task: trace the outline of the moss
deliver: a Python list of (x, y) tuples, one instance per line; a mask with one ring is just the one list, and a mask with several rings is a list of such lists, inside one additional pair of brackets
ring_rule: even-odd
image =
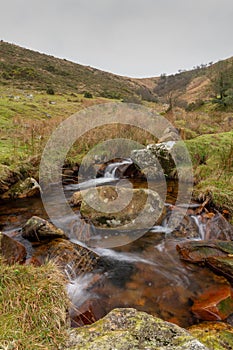
[(189, 328), (190, 333), (204, 344), (211, 350), (221, 350), (232, 349), (233, 347), (233, 327), (228, 324), (227, 324), (220, 322), (206, 322), (198, 325), (195, 325)]

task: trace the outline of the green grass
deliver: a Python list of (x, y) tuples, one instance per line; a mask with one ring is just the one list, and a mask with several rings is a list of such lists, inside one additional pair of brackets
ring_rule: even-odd
[(26, 266), (18, 265), (8, 266), (0, 262), (0, 303), (1, 307), (0, 328), (0, 349), (25, 350), (34, 350), (36, 349), (53, 350), (58, 348), (58, 344), (62, 344), (66, 340), (68, 326), (67, 328), (66, 314), (69, 303), (65, 288), (64, 278), (56, 266), (50, 263), (40, 267)]
[(227, 209), (233, 214), (233, 188), (232, 184), (233, 180), (233, 132), (226, 132), (217, 134), (203, 135), (191, 140), (185, 142), (192, 158), (196, 185), (194, 189), (194, 197), (204, 200), (208, 195), (215, 206)]

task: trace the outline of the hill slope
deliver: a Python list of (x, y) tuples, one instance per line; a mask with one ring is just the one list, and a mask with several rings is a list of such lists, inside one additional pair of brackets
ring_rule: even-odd
[(134, 81), (129, 78), (119, 76), (96, 69), (71, 62), (64, 59), (60, 59), (11, 44), (1, 41), (0, 44), (0, 84), (9, 85), (14, 85), (14, 87), (21, 88), (41, 90), (45, 90), (51, 87), (54, 91), (64, 93), (68, 92), (83, 93), (86, 91), (98, 96), (109, 98), (126, 99), (133, 99), (133, 98), (153, 100), (154, 98), (153, 94), (149, 88), (142, 86), (139, 82)]

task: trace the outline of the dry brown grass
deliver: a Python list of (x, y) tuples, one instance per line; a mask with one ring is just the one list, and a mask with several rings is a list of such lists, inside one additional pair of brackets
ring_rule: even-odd
[(15, 350), (58, 349), (58, 346), (64, 342), (67, 336), (67, 310), (69, 303), (65, 288), (64, 278), (56, 266), (51, 263), (41, 267), (25, 266), (18, 265), (8, 266), (0, 262), (0, 302), (1, 306), (0, 329), (0, 349)]

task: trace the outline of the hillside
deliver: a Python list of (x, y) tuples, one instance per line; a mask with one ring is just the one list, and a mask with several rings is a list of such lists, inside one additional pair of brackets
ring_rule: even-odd
[(52, 89), (57, 93), (64, 93), (71, 92), (81, 94), (88, 92), (100, 97), (137, 101), (141, 99), (152, 100), (155, 98), (151, 90), (137, 82), (125, 77), (119, 76), (109, 73), (87, 66), (85, 66), (71, 62), (64, 59), (60, 59), (1, 41), (0, 44), (0, 84), (6, 86), (10, 86), (14, 85), (15, 88), (25, 89), (42, 90), (46, 91), (48, 88)]
[(168, 76), (162, 74), (159, 78), (141, 79), (141, 83), (142, 83), (153, 91), (157, 95), (161, 102), (173, 103), (175, 105), (190, 109), (201, 106), (201, 103), (210, 101), (216, 103), (224, 109), (233, 109), (233, 57), (214, 64), (210, 63), (207, 65), (202, 64), (189, 71), (181, 71), (176, 74)]

